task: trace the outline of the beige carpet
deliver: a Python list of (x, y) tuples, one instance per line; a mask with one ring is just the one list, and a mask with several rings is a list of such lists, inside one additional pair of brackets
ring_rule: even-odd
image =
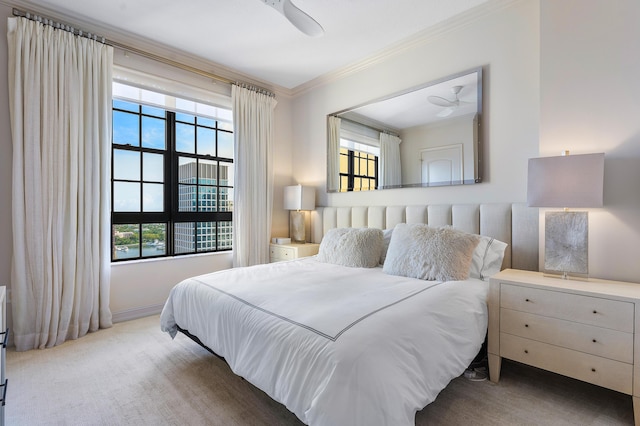
[[(182, 335), (173, 340), (159, 330), (159, 316), (153, 316), (120, 324), (51, 349), (18, 353), (10, 350), (7, 357), (8, 399), (5, 409), (6, 425), (302, 425), (294, 415), (247, 382), (232, 374), (226, 364)], [(417, 414), (415, 425), (632, 425), (633, 421), (631, 397), (518, 364), (504, 361), (502, 379), (498, 385), (487, 382), (471, 382), (463, 378), (455, 379), (438, 397), (436, 401)]]

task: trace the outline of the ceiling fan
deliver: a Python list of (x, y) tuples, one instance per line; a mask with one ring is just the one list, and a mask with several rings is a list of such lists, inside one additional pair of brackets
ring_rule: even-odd
[(435, 105), (446, 108), (437, 114), (438, 117), (446, 117), (450, 115), (459, 107), (461, 103), (470, 103), (465, 101), (461, 101), (458, 97), (458, 95), (464, 86), (459, 85), (451, 87), (451, 91), (455, 98), (452, 100), (438, 96), (433, 95), (427, 97), (428, 101)]
[(310, 16), (293, 4), (291, 0), (261, 0), (267, 5), (271, 6), (284, 16), (288, 20), (299, 30), (305, 34), (313, 37), (317, 37), (324, 34), (324, 30), (322, 26)]

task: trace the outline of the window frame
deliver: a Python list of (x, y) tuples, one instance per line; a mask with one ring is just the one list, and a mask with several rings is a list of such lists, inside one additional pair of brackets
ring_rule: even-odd
[[(112, 100), (112, 115), (117, 111), (136, 115), (138, 122), (138, 145), (116, 143), (112, 134), (111, 147), (111, 230), (112, 234), (111, 253), (111, 263), (208, 253), (232, 251), (231, 239), (219, 239), (224, 235), (222, 225), (233, 226), (233, 204), (222, 212), (223, 200), (229, 203), (229, 194), (233, 193), (235, 180), (230, 184), (221, 184), (221, 162), (233, 168), (234, 158), (219, 157), (219, 138), (222, 133), (234, 135), (233, 125), (229, 130), (219, 119), (192, 112), (175, 111), (155, 105), (149, 105), (140, 101), (114, 96)], [(143, 194), (145, 181), (144, 176), (144, 153), (163, 154), (163, 212), (145, 212)], [(196, 211), (181, 211), (179, 204), (179, 162), (181, 157), (196, 159), (196, 181), (193, 185), (196, 189)], [(165, 130), (165, 144), (164, 149), (143, 146), (143, 117), (159, 118), (161, 117), (144, 113), (144, 107), (150, 107), (164, 111)], [(138, 225), (138, 256), (118, 259), (115, 239), (116, 225)], [(115, 182), (134, 182), (140, 184), (140, 202), (139, 211), (115, 211)], [(139, 180), (114, 179), (115, 150), (140, 152)], [(165, 224), (164, 252), (157, 255), (143, 256), (143, 228), (145, 224)], [(193, 153), (177, 151), (176, 123), (194, 125)], [(193, 251), (180, 251), (176, 249), (176, 225), (182, 223), (193, 223)], [(207, 154), (198, 154), (198, 128), (211, 129), (214, 133), (215, 155)], [(200, 249), (200, 235), (198, 231), (201, 223), (214, 223), (216, 228), (214, 249)], [(216, 198), (215, 203), (216, 211), (202, 211), (199, 196), (201, 187), (215, 188)], [(201, 184), (199, 176), (201, 159), (215, 163), (216, 175), (215, 183)], [(126, 102), (132, 105), (137, 105), (137, 112), (116, 107), (116, 102)], [(187, 123), (176, 118), (179, 113), (194, 117), (193, 123)], [(198, 124), (198, 118), (209, 120), (213, 120), (213, 126)], [(226, 187), (228, 191), (220, 191)]]
[[(347, 173), (343, 172), (341, 165), (339, 175), (339, 192), (353, 192), (370, 191), (376, 189), (378, 186), (379, 179), (378, 175), (379, 155), (374, 154), (349, 148), (350, 147), (341, 146), (339, 156), (347, 156)], [(374, 176), (369, 175), (368, 173), (364, 174), (355, 172), (356, 167), (355, 164), (356, 160), (366, 160), (368, 165), (370, 161), (374, 161)], [(357, 178), (370, 180), (373, 179), (374, 183), (373, 187), (369, 186), (369, 189), (363, 189), (362, 184), (358, 187), (356, 187), (355, 182)], [(347, 188), (342, 187), (343, 178), (346, 178), (347, 184)], [(365, 158), (372, 155), (373, 159)], [(346, 154), (342, 152), (346, 150)]]

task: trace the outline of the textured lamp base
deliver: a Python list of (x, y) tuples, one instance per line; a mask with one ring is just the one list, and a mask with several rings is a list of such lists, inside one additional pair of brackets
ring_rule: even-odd
[(305, 226), (305, 220), (306, 216), (304, 211), (290, 211), (290, 234), (292, 242), (297, 243), (306, 243)]
[(563, 278), (567, 278), (569, 274), (588, 274), (588, 212), (546, 212), (545, 217), (545, 257), (544, 268), (548, 271), (556, 271), (563, 274)]

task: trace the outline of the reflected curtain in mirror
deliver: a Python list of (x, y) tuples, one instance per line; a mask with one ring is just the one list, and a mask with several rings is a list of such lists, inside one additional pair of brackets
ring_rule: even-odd
[(339, 174), (340, 164), (340, 135), (341, 121), (340, 117), (330, 116), (328, 118), (328, 135), (327, 168), (327, 187), (329, 191), (338, 191), (340, 188), (340, 178)]
[(379, 186), (385, 187), (395, 187), (401, 185), (401, 173), (400, 146), (401, 140), (398, 136), (383, 132), (380, 132), (380, 167), (379, 180), (380, 178)]

